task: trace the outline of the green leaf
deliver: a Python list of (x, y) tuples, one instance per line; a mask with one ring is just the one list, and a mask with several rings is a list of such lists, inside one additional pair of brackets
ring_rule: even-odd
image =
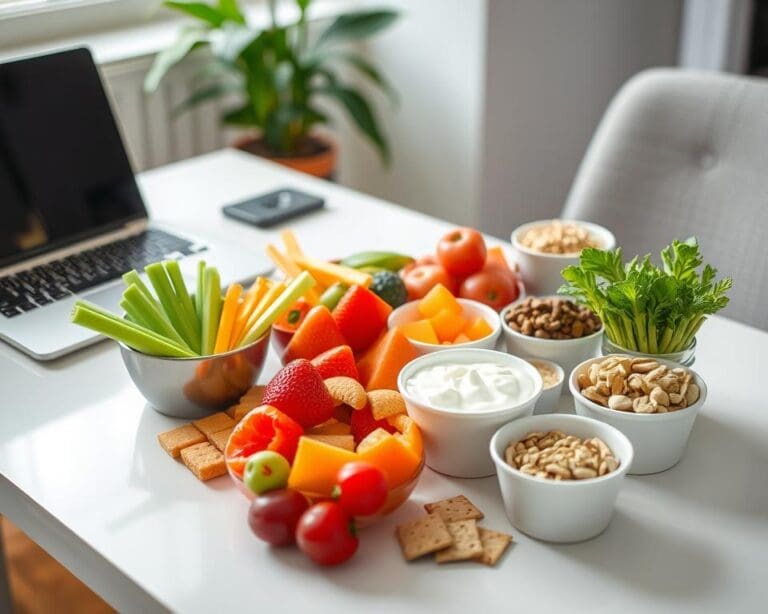
[(196, 90), (185, 99), (174, 107), (171, 113), (173, 118), (208, 100), (218, 98), (228, 93), (241, 92), (243, 88), (237, 84), (227, 83), (215, 83)]
[(219, 11), (228, 19), (237, 23), (245, 25), (246, 21), (245, 18), (238, 5), (237, 0), (218, 0)]
[(174, 1), (167, 0), (163, 4), (168, 8), (182, 12), (201, 20), (204, 21), (214, 27), (219, 27), (225, 21), (226, 16), (214, 6), (201, 2), (196, 2)]
[(356, 69), (359, 73), (363, 75), (376, 85), (389, 97), (393, 104), (399, 104), (399, 99), (398, 94), (392, 86), (374, 66), (364, 58), (357, 54), (349, 52), (329, 52), (319, 54), (310, 62), (310, 66), (318, 66), (325, 61), (337, 59), (345, 62)]
[(249, 47), (260, 34), (258, 31), (254, 30), (247, 26), (231, 22), (227, 22), (217, 29), (211, 32), (208, 37), (213, 55), (221, 61), (232, 63), (242, 54), (245, 49)]
[(379, 10), (351, 12), (338, 16), (318, 38), (316, 46), (321, 46), (332, 42), (337, 43), (352, 41), (368, 37), (387, 28), (397, 19), (398, 15), (396, 11), (383, 9)]
[(198, 26), (194, 26), (183, 29), (178, 38), (172, 46), (162, 51), (156, 56), (152, 66), (145, 77), (144, 86), (145, 92), (150, 93), (155, 91), (162, 79), (169, 70), (187, 56), (190, 51), (198, 44), (206, 41), (208, 32)]
[(376, 147), (384, 163), (388, 164), (390, 158), (388, 144), (379, 130), (377, 121), (370, 106), (363, 96), (353, 88), (345, 87), (338, 85), (330, 85), (315, 91), (319, 94), (324, 94), (334, 98), (341, 103), (360, 130)]
[(222, 121), (228, 124), (232, 125), (252, 127), (259, 125), (254, 108), (249, 102), (240, 108), (228, 111), (222, 114)]
[(583, 269), (591, 272), (610, 281), (619, 281), (625, 278), (625, 273), (622, 261), (622, 252), (620, 247), (613, 251), (592, 248), (586, 248), (582, 250), (580, 257), (580, 264)]
[(296, 0), (296, 3), (301, 12), (305, 12), (310, 4), (312, 0)]

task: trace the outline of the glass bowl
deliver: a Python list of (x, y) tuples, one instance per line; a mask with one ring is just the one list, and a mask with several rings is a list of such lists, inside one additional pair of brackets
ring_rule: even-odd
[(695, 361), (696, 339), (694, 338), (691, 344), (685, 349), (679, 352), (663, 354), (656, 354), (644, 353), (627, 349), (611, 341), (606, 333), (602, 340), (602, 354), (605, 356), (612, 354), (624, 354), (636, 357), (650, 357), (680, 364), (682, 366), (689, 367), (693, 365)]

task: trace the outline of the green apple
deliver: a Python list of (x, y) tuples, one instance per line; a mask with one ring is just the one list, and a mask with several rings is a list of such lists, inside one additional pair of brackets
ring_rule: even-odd
[(261, 494), (273, 490), (286, 488), (291, 465), (281, 454), (268, 450), (264, 450), (251, 455), (247, 460), (244, 472), (243, 481), (250, 490), (257, 494)]

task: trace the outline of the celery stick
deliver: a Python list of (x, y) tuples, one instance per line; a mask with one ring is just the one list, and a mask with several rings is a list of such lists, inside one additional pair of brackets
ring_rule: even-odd
[(205, 356), (211, 355), (214, 351), (220, 316), (221, 306), (221, 290), (219, 272), (213, 267), (208, 267), (205, 271), (203, 287), (202, 335), (201, 354)]
[(71, 320), (74, 323), (85, 327), (116, 340), (120, 341), (136, 350), (153, 355), (171, 357), (195, 357), (193, 353), (180, 347), (169, 340), (137, 324), (125, 320), (95, 305), (78, 300), (73, 310)]
[(306, 271), (302, 271), (261, 315), (244, 337), (240, 345), (243, 346), (252, 343), (258, 339), (266, 332), (276, 319), (280, 317), (290, 306), (310, 289), (315, 286), (316, 282), (310, 273)]
[(195, 322), (190, 322), (185, 316), (180, 302), (174, 293), (163, 263), (154, 263), (147, 266), (145, 270), (167, 316), (174, 328), (181, 336), (189, 347), (195, 352), (200, 352), (200, 344), (194, 342), (197, 338)]
[[(183, 339), (173, 327), (159, 305), (153, 302), (148, 301), (146, 297), (135, 284), (131, 284), (123, 293), (123, 301), (121, 305), (129, 315), (137, 313), (141, 319), (137, 321), (147, 328), (171, 340), (182, 348), (191, 350)], [(130, 310), (123, 305), (123, 302), (130, 306)]]
[(164, 265), (184, 314), (185, 320), (188, 322), (194, 336), (194, 342), (199, 348), (201, 331), (198, 322), (195, 308), (182, 276), (178, 262), (174, 260), (172, 261), (166, 261)]
[(124, 299), (122, 299), (119, 303), (120, 308), (125, 312), (124, 318), (129, 321), (140, 325), (150, 330), (154, 330), (151, 324), (143, 316), (145, 315), (139, 310), (137, 310), (135, 305)]
[(204, 292), (204, 277), (206, 266), (205, 261), (198, 261), (197, 274), (197, 278), (196, 282), (197, 286), (195, 296), (195, 305), (198, 322), (198, 330), (202, 331), (202, 323)]
[(126, 285), (127, 286), (136, 285), (143, 295), (159, 309), (159, 304), (149, 289), (144, 283), (140, 277), (139, 273), (135, 270), (131, 270), (123, 275), (122, 278)]

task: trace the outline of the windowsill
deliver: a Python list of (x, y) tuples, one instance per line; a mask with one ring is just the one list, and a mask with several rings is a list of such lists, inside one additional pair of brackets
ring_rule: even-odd
[[(153, 55), (171, 44), (176, 38), (180, 25), (190, 21), (180, 18), (167, 18), (158, 20), (111, 29), (58, 38), (28, 45), (20, 45), (0, 49), (0, 63), (17, 58), (53, 52), (69, 48), (86, 46), (90, 49), (97, 64), (106, 64)], [(350, 9), (350, 0), (324, 0), (311, 7), (311, 18), (323, 18), (332, 16), (345, 9)], [(267, 25), (268, 19), (264, 6), (246, 8), (250, 23), (258, 27)], [(282, 4), (278, 16), (280, 21), (295, 18), (297, 14), (295, 7)]]

